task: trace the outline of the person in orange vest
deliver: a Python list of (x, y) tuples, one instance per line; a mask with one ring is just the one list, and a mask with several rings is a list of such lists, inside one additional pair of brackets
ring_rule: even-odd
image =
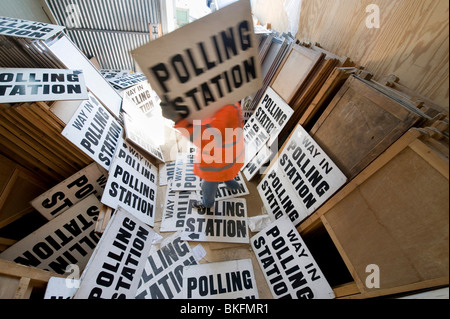
[(242, 109), (239, 103), (224, 106), (211, 117), (203, 120), (194, 120), (192, 123), (186, 119), (182, 119), (180, 114), (175, 109), (175, 105), (170, 103), (162, 102), (161, 105), (163, 116), (175, 122), (175, 127), (197, 147), (197, 151), (195, 159), (193, 172), (202, 179), (202, 200), (193, 202), (193, 207), (201, 209), (206, 208), (210, 208), (214, 205), (216, 192), (220, 183), (224, 182), (227, 187), (231, 189), (239, 189), (239, 183), (234, 179), (237, 175), (244, 164), (245, 156)]

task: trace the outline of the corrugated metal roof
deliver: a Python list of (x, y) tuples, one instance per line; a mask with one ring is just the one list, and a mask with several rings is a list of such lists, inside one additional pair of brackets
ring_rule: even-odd
[(148, 23), (161, 23), (161, 0), (45, 0), (58, 23), (66, 27), (66, 33), (77, 46), (89, 57), (95, 56), (103, 69), (122, 69), (135, 70), (135, 65), (129, 51), (150, 41)]

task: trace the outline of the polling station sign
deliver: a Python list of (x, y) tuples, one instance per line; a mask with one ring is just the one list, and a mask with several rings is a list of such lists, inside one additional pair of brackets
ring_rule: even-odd
[(122, 208), (118, 208), (108, 224), (97, 247), (94, 252), (82, 276), (80, 286), (73, 299), (134, 299), (141, 275), (152, 244), (153, 239), (156, 233), (148, 226), (143, 223)]
[(251, 118), (254, 117), (257, 122), (261, 125), (270, 138), (267, 143), (269, 147), (275, 140), (294, 112), (294, 111), (273, 89), (269, 86), (258, 104)]
[(0, 16), (0, 35), (13, 36), (23, 38), (28, 38), (36, 40), (46, 40), (58, 33), (64, 30), (65, 26), (54, 25), (45, 23), (13, 18), (8, 17)]
[[(233, 179), (239, 184), (239, 187), (235, 189), (228, 188), (224, 182), (218, 184), (217, 191), (216, 190), (215, 200), (222, 200), (239, 197), (240, 196), (244, 196), (250, 194), (241, 172), (239, 172), (237, 176)], [(201, 190), (196, 192), (200, 198), (203, 196), (203, 191)]]
[(94, 162), (89, 165), (39, 196), (32, 200), (30, 203), (34, 208), (46, 218), (50, 220), (57, 216), (88, 196), (93, 194), (100, 200), (106, 183), (108, 174), (106, 170)]
[(308, 216), (320, 206), (346, 182), (347, 178), (313, 139), (308, 134), (301, 125), (297, 125), (296, 129), (292, 134), (280, 155), (274, 167), (279, 170), (285, 175), (301, 202)]
[(245, 158), (245, 165), (247, 165), (267, 143), (270, 139), (270, 135), (266, 131), (262, 125), (258, 122), (256, 118), (252, 116), (245, 124), (243, 129), (244, 129)]
[(226, 242), (231, 243), (249, 243), (246, 200), (242, 198), (236, 198), (220, 201), (216, 201), (213, 207), (201, 209), (193, 208), (191, 203), (189, 206), (185, 221), (184, 229), (181, 236), (182, 240), (193, 241)]
[(176, 104), (176, 108), (183, 118), (190, 120), (200, 120), (211, 116), (223, 106), (234, 103), (260, 89), (262, 84), (258, 47), (259, 43), (253, 31), (253, 22), (249, 0), (242, 0), (234, 3), (176, 30), (132, 51), (132, 55), (149, 81), (152, 87), (163, 101), (167, 100)]
[(187, 266), (184, 268), (183, 281), (183, 299), (198, 299), (202, 298), (215, 299), (258, 299), (259, 297), (251, 259), (244, 259), (240, 260), (235, 260)]
[(251, 238), (251, 245), (256, 256), (260, 267), (270, 288), (272, 294), (275, 299), (331, 299), (335, 297), (334, 293), (328, 282), (296, 229), (287, 217), (283, 217), (272, 223), (256, 235)]
[(169, 184), (166, 191), (165, 203), (162, 215), (162, 218), (160, 228), (160, 232), (168, 232), (182, 230), (184, 226), (186, 215), (189, 209), (190, 199), (194, 199), (193, 192), (187, 191), (172, 191)]
[(201, 190), (201, 183), (202, 179), (194, 174), (193, 170), (195, 161), (195, 154), (187, 153), (178, 153), (177, 158), (175, 164), (175, 173), (173, 181), (171, 191), (197, 191)]
[(158, 103), (154, 92), (144, 77), (143, 81), (127, 89), (123, 93), (123, 103), (122, 108), (126, 113), (132, 114), (134, 110), (139, 110), (140, 115), (144, 114), (147, 118), (157, 113), (161, 114), (160, 108)]
[(82, 102), (70, 120), (62, 131), (62, 135), (64, 136), (91, 158), (108, 171), (117, 147), (122, 138), (122, 127), (119, 123), (97, 99), (91, 94), (89, 94), (89, 99)]
[(5, 103), (44, 101), (69, 100), (84, 100), (88, 99), (88, 94), (82, 70), (54, 69), (24, 68), (0, 68), (0, 102)]
[(308, 214), (300, 198), (293, 188), (288, 178), (283, 173), (281, 170), (272, 167), (270, 171), (265, 176), (257, 187), (258, 192), (268, 213), (273, 220), (281, 218), (284, 216), (288, 216), (292, 223), (296, 226), (306, 218)]
[(189, 244), (181, 239), (177, 232), (162, 243), (160, 248), (151, 252), (146, 261), (136, 294), (136, 299), (182, 299), (183, 271), (184, 267), (197, 264)]
[(154, 222), (156, 202), (156, 185), (157, 171), (156, 167), (139, 152), (127, 143), (123, 143), (117, 150), (112, 164), (109, 173), (108, 179), (101, 200), (102, 203), (114, 209), (120, 206), (127, 210), (131, 214), (143, 222), (154, 227)]
[(20, 264), (54, 272), (60, 274), (64, 274), (69, 265), (77, 265), (80, 270), (84, 269), (100, 238), (94, 229), (101, 205), (97, 198), (93, 194), (70, 208), (63, 214), (59, 215), (0, 254), (0, 258), (16, 262)]
[(273, 152), (270, 148), (265, 145), (264, 145), (252, 159), (244, 166), (242, 170), (247, 180), (249, 181), (258, 173), (259, 173), (264, 164), (267, 163), (272, 156)]

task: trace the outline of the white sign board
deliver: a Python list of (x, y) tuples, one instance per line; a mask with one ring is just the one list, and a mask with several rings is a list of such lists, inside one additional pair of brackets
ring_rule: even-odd
[(127, 89), (123, 93), (123, 103), (122, 108), (126, 113), (132, 114), (135, 110), (139, 110), (138, 114), (144, 114), (147, 118), (155, 114), (161, 114), (159, 103), (157, 103), (155, 94), (146, 80), (137, 84)]
[(244, 126), (245, 157), (245, 165), (247, 165), (268, 142), (270, 138), (270, 136), (265, 130), (261, 124), (257, 121), (255, 117), (252, 116), (246, 123)]
[(271, 87), (267, 87), (266, 91), (257, 106), (252, 116), (263, 128), (270, 137), (268, 142), (268, 146), (271, 146), (294, 112), (294, 110), (274, 91)]
[(49, 220), (50, 220), (62, 213), (77, 203), (91, 194), (94, 194), (99, 200), (102, 196), (108, 173), (100, 166), (94, 162), (86, 167), (50, 189), (30, 202), (31, 205), (40, 213)]
[(294, 225), (296, 226), (305, 219), (308, 215), (301, 201), (289, 181), (279, 169), (273, 168), (266, 174), (261, 182), (257, 187), (260, 196), (269, 215), (275, 220), (284, 216), (288, 216)]
[[(144, 120), (136, 116), (131, 116), (125, 113), (122, 113), (124, 122), (125, 130), (125, 138), (127, 141), (143, 151), (163, 162), (165, 161), (160, 146), (156, 144), (152, 137), (152, 133), (155, 134), (151, 127), (150, 123), (146, 123), (145, 118)], [(140, 117), (144, 116), (141, 113)]]
[(10, 260), (20, 264), (50, 271), (60, 274), (64, 274), (68, 266), (72, 264), (78, 266), (81, 270), (85, 267), (94, 249), (100, 238), (98, 234), (94, 231), (95, 225), (101, 205), (97, 198), (92, 194), (82, 201), (68, 209), (65, 213), (56, 217), (29, 235), (19, 241), (0, 254), (0, 259)]
[[(237, 176), (233, 179), (239, 184), (239, 188), (235, 189), (231, 189), (227, 187), (225, 183), (223, 182), (219, 184), (216, 193), (215, 200), (222, 200), (239, 197), (240, 196), (244, 196), (250, 194), (241, 172), (239, 172)], [(202, 190), (198, 191), (197, 192), (199, 197), (201, 198), (203, 194)]]
[(64, 26), (55, 25), (39, 22), (37, 22), (19, 19), (1, 16), (0, 17), (0, 34), (3, 35), (34, 39), (35, 40), (46, 40), (65, 29)]
[(113, 117), (93, 95), (89, 94), (89, 100), (82, 102), (61, 134), (78, 147), (91, 158), (108, 171), (118, 144), (122, 138), (122, 128), (118, 121)]
[(190, 203), (190, 199), (193, 199), (192, 195), (193, 193), (189, 191), (170, 191), (170, 184), (167, 188), (166, 193), (165, 203), (160, 228), (160, 232), (168, 232), (180, 230), (184, 228), (185, 219)]
[(334, 293), (328, 282), (296, 229), (287, 217), (284, 217), (275, 221), (256, 235), (251, 238), (251, 244), (272, 294), (275, 299), (280, 299), (284, 298), (293, 299), (331, 299), (335, 297)]
[(194, 154), (186, 153), (178, 153), (175, 166), (175, 173), (173, 181), (171, 190), (176, 191), (196, 191), (201, 189), (201, 178), (194, 174), (193, 170), (194, 166), (195, 156)]
[(280, 155), (276, 163), (273, 167), (281, 172), (286, 176), (297, 195), (300, 199), (304, 208), (308, 216), (312, 213), (319, 207), (345, 183), (347, 178), (332, 161), (328, 156), (300, 125), (298, 124)]
[(253, 22), (249, 0), (237, 2), (186, 25), (147, 44), (132, 51), (132, 55), (161, 99), (173, 101), (181, 115), (189, 120), (203, 119), (211, 116), (225, 105), (232, 104), (260, 89), (262, 85), (258, 48), (259, 44), (253, 32)]
[(0, 68), (0, 102), (5, 103), (45, 101), (68, 100), (84, 100), (88, 99), (88, 94), (82, 70), (53, 69), (25, 68), (27, 69), (17, 68)]
[(109, 222), (96, 249), (91, 258), (82, 276), (80, 287), (74, 297), (76, 299), (134, 299), (141, 275), (155, 235), (155, 232), (149, 227), (124, 210), (119, 207)]
[(72, 298), (77, 290), (79, 285), (79, 280), (76, 280), (67, 278), (55, 277), (51, 277), (48, 282), (47, 285), (44, 297), (44, 299), (72, 299)]
[(258, 299), (259, 297), (251, 259), (243, 259), (241, 260), (236, 260), (188, 266), (184, 268), (183, 281), (183, 299), (198, 299), (202, 298), (213, 299)]
[(174, 161), (170, 162), (168, 162), (159, 164), (159, 185), (162, 186), (168, 185), (169, 181), (173, 180), (175, 169), (176, 162)]
[(130, 73), (132, 74), (127, 74), (122, 76), (113, 78), (108, 80), (110, 83), (124, 89), (139, 83), (143, 81), (146, 81), (146, 76), (142, 73)]
[(249, 181), (260, 171), (264, 164), (268, 162), (271, 157), (273, 153), (271, 149), (265, 145), (259, 150), (259, 151), (252, 159), (249, 163), (243, 167), (243, 172), (247, 180)]
[(157, 189), (156, 184), (157, 170), (155, 166), (144, 157), (135, 149), (125, 142), (118, 149), (113, 160), (101, 202), (110, 207), (115, 209), (121, 206), (134, 216), (143, 222), (154, 227), (154, 222), (156, 202), (156, 193)]
[(190, 203), (185, 221), (185, 225), (181, 236), (182, 240), (193, 241), (224, 242), (235, 243), (249, 243), (249, 239), (246, 200), (242, 198), (238, 198), (220, 201), (216, 201), (212, 208), (204, 209), (193, 208)]
[(181, 239), (177, 233), (165, 241), (158, 250), (151, 252), (146, 261), (136, 294), (136, 299), (182, 299), (183, 271), (185, 266), (193, 265), (197, 264), (189, 244)]

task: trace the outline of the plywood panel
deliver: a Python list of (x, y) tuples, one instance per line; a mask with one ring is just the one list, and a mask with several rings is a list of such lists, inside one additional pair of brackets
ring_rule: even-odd
[[(296, 38), (302, 41), (318, 42), (324, 48), (340, 56), (350, 56), (355, 63), (363, 66), (375, 75), (374, 80), (389, 74), (395, 74), (401, 78), (404, 85), (432, 99), (438, 103), (449, 108), (449, 5), (447, 0), (302, 0), (298, 31)], [(260, 0), (255, 0), (253, 4), (255, 14), (262, 23), (270, 22), (276, 31), (282, 32), (286, 31), (287, 25), (283, 3), (286, 1)], [(380, 29), (367, 29), (365, 21), (369, 15), (365, 8), (370, 4), (377, 4), (380, 9)]]

